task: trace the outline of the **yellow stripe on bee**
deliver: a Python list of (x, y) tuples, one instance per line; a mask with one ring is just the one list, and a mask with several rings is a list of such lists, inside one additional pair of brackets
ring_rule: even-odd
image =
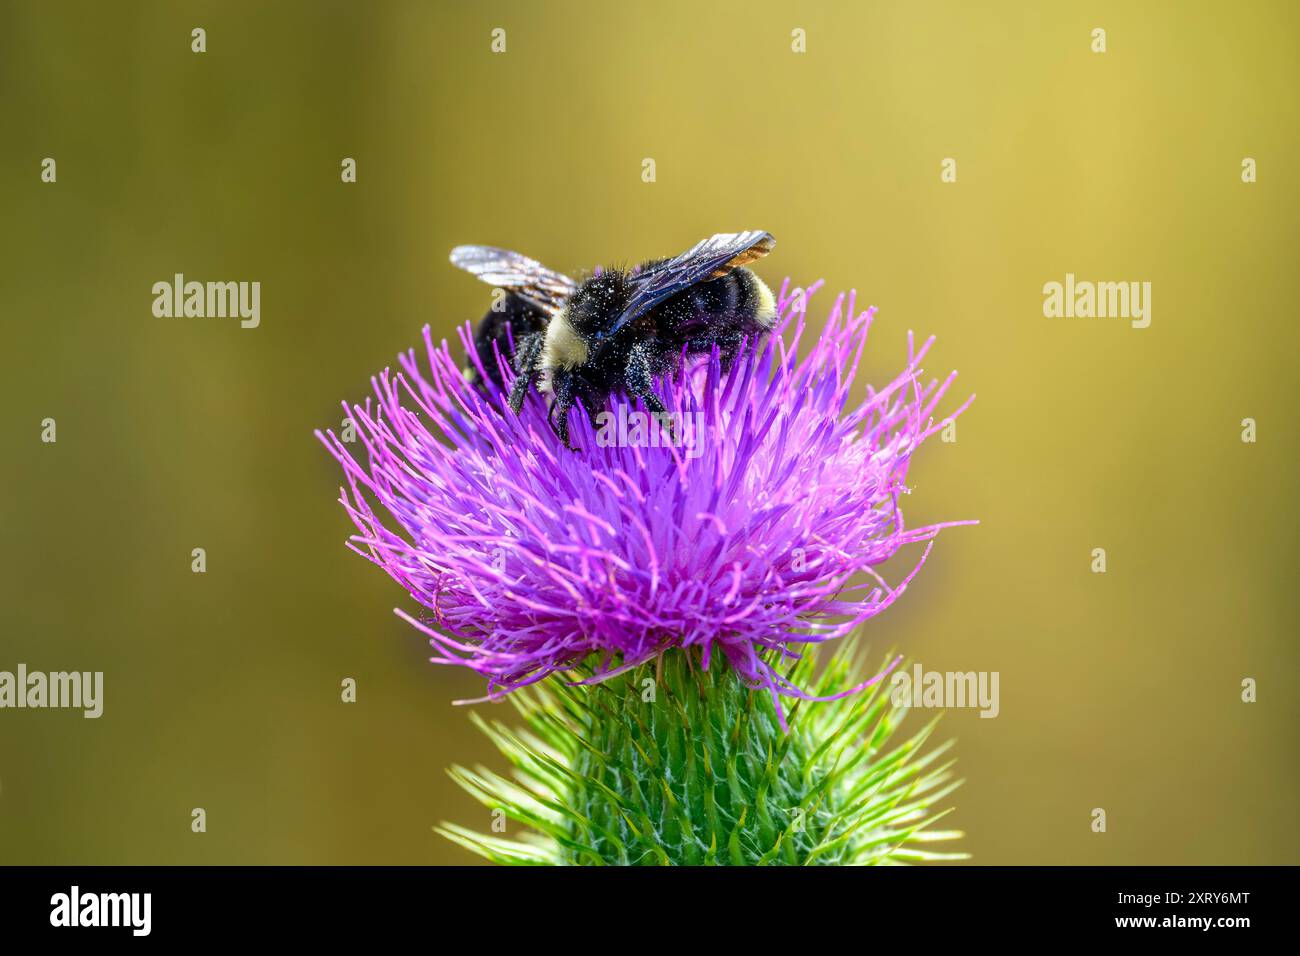
[(540, 363), (541, 369), (571, 369), (582, 365), (586, 362), (588, 351), (586, 342), (573, 328), (567, 317), (567, 309), (552, 317), (547, 327)]
[(753, 279), (757, 286), (759, 302), (756, 312), (756, 318), (764, 327), (769, 328), (773, 326), (776, 316), (776, 305), (773, 293), (762, 279), (751, 273)]

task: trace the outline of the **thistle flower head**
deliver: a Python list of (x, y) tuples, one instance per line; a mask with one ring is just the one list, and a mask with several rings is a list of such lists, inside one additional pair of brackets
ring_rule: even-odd
[(874, 311), (857, 312), (854, 294), (838, 296), (821, 330), (807, 325), (810, 290), (791, 289), (788, 280), (780, 289), (777, 325), (766, 339), (747, 343), (726, 370), (716, 350), (655, 385), (672, 421), (666, 430), (644, 418), (644, 406), (623, 396), (612, 397), (596, 425), (575, 408), (569, 450), (552, 433), (543, 396), (531, 395), (519, 416), (505, 408), (504, 395), (469, 385), (445, 341), (436, 345), (425, 327), (423, 364), (413, 349), (373, 380), (374, 398), (345, 411), (355, 423), (360, 445), (344, 442), (332, 432), (320, 436), (345, 470), (342, 502), (358, 529), (349, 545), (396, 579), (424, 609), (418, 617), (397, 611), (430, 638), (436, 663), (461, 664), (485, 675), (490, 698), (584, 664), (583, 681), (601, 681), (674, 647), (697, 648), (706, 668), (720, 657), (750, 685), (792, 698), (810, 695), (785, 676), (803, 645), (841, 638), (897, 600), (929, 554), (929, 543), (906, 576), (891, 585), (875, 569), (906, 545), (931, 541), (945, 524), (906, 528), (900, 502), (913, 452), (944, 423), (934, 412), (953, 379), (923, 381), (920, 365), (933, 340), (909, 345), (906, 365), (892, 381), (855, 399), (853, 388)]

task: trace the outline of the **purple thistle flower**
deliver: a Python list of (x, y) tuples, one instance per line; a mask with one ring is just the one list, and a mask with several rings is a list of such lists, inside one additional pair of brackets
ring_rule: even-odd
[[(796, 354), (805, 337), (808, 299), (821, 282), (802, 294), (784, 282), (774, 332), (743, 349), (726, 373), (716, 353), (655, 385), (675, 421), (703, 426), (653, 434), (661, 440), (611, 441), (575, 409), (570, 452), (552, 434), (545, 400), (534, 393), (518, 416), (465, 381), (445, 341), (436, 346), (425, 326), (426, 373), (411, 350), (399, 358), (402, 371), (372, 378), (376, 398), (348, 410), (365, 451), (363, 462), (332, 432), (317, 434), (342, 465), (347, 482), (340, 499), (358, 529), (348, 546), (386, 570), (426, 609), (422, 620), (396, 612), (430, 638), (435, 663), (464, 665), (486, 676), (491, 699), (595, 657), (594, 682), (644, 662), (671, 647), (699, 647), (705, 668), (718, 652), (746, 682), (783, 696), (814, 699), (782, 676), (801, 645), (841, 638), (897, 600), (930, 553), (931, 542), (903, 580), (891, 587), (874, 569), (905, 545), (931, 541), (947, 523), (906, 529), (899, 503), (912, 454), (922, 441), (970, 404), (935, 423), (932, 413), (957, 374), (921, 385), (919, 364), (935, 339), (916, 349), (909, 332), (908, 364), (891, 383), (856, 402), (849, 398), (875, 308), (857, 314), (854, 294), (837, 296), (826, 326), (804, 360)], [(643, 407), (616, 396), (606, 411), (611, 421), (634, 419)]]

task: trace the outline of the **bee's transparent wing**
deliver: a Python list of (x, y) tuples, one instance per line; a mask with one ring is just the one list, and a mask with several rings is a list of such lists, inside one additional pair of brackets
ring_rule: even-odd
[(696, 284), (718, 278), (771, 252), (776, 241), (770, 233), (753, 230), (738, 233), (718, 234), (702, 241), (683, 254), (648, 267), (635, 276), (635, 290), (627, 306), (617, 320), (599, 335), (608, 338), (635, 318), (666, 299)]
[(558, 313), (575, 290), (577, 285), (570, 277), (547, 268), (536, 261), (513, 251), (484, 246), (465, 245), (454, 248), (449, 256), (452, 263), (491, 285), (509, 290), (524, 298), (551, 316)]

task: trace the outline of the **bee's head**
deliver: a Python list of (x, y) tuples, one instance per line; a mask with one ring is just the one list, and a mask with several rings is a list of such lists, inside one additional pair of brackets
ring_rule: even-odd
[(566, 310), (568, 321), (576, 334), (593, 346), (603, 337), (603, 333), (617, 320), (632, 295), (631, 274), (621, 269), (604, 269), (583, 282), (569, 299)]
[[(563, 310), (552, 319), (547, 327), (541, 362), (542, 367), (552, 374), (561, 370), (571, 372), (603, 363), (615, 345), (616, 339), (604, 339), (604, 333), (618, 318), (631, 295), (630, 275), (622, 270), (605, 269), (583, 282), (570, 297)], [(543, 388), (549, 390), (549, 385), (544, 382)]]

